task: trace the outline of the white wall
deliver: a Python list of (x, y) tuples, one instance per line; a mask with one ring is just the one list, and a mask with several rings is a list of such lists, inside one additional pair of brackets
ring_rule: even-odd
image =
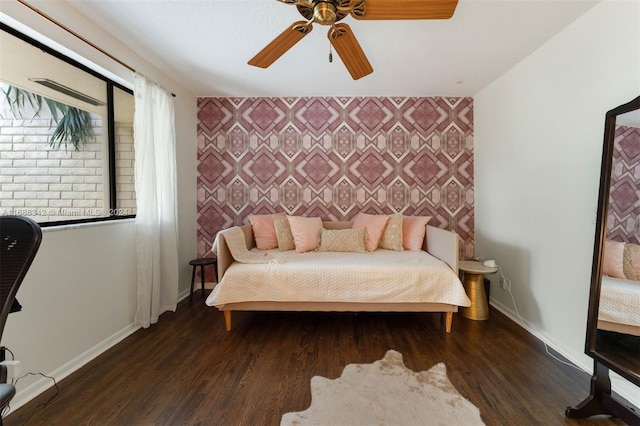
[[(640, 95), (640, 2), (604, 0), (515, 67), (476, 95), (474, 102), (475, 116), (475, 218), (477, 257), (496, 259), (512, 283), (513, 294), (526, 328), (588, 371), (592, 371), (592, 360), (584, 354), (586, 325), (605, 112)], [(491, 303), (517, 320), (512, 300), (498, 285), (498, 273), (492, 279)], [(625, 383), (613, 384), (625, 397), (637, 396), (637, 388)]]
[[(70, 229), (46, 230), (41, 248), (18, 294), (18, 299), (24, 307), (22, 312), (10, 315), (3, 337), (3, 344), (9, 347), (22, 363), (22, 372), (42, 372), (60, 379), (108, 347), (135, 330), (133, 323), (136, 302), (135, 225), (129, 220)], [(187, 262), (196, 256), (196, 97), (124, 44), (76, 13), (62, 2), (51, 1), (37, 4), (42, 10), (175, 94), (178, 184), (180, 291), (182, 295), (189, 289), (191, 270)], [(111, 73), (110, 77), (132, 88), (132, 72), (15, 1), (0, 1), (1, 20), (11, 26), (23, 24)], [(14, 410), (51, 383), (47, 380), (26, 378), (18, 384), (18, 393), (11, 404)]]
[[(24, 310), (9, 315), (2, 340), (3, 345), (9, 348), (21, 362), (22, 374), (30, 372), (42, 372), (59, 380), (122, 338), (136, 330), (133, 324), (136, 302), (135, 278), (136, 274), (135, 254), (128, 249), (135, 245), (135, 225), (132, 219), (118, 223), (112, 222), (89, 226), (58, 230), (51, 228), (44, 229), (41, 247), (18, 293), (18, 299)], [(29, 377), (18, 382), (19, 393), (11, 404), (13, 410), (51, 385), (51, 381)]]

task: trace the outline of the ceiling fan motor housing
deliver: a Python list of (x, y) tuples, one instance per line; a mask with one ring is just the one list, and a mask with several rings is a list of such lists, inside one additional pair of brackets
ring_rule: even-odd
[(332, 2), (328, 1), (320, 1), (315, 4), (313, 14), (315, 22), (316, 22), (322, 25), (332, 25), (336, 20), (336, 7)]
[(301, 2), (297, 4), (297, 8), (300, 14), (308, 20), (321, 25), (332, 25), (346, 17), (349, 13), (350, 9), (350, 0), (315, 0), (312, 2)]

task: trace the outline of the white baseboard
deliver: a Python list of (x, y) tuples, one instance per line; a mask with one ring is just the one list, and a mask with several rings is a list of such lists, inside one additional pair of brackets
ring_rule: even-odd
[(188, 288), (178, 293), (178, 302), (180, 302), (190, 296), (190, 288)]
[[(190, 295), (190, 287), (187, 287), (186, 289), (179, 293), (178, 297), (178, 301), (180, 301), (186, 298)], [(212, 290), (217, 284), (216, 282), (205, 282), (205, 290)], [(195, 286), (194, 287), (194, 294), (199, 291), (201, 290), (201, 283), (197, 282)]]
[[(124, 339), (132, 334), (141, 327), (132, 323), (88, 350), (55, 370), (45, 375), (53, 377), (58, 382), (70, 375)], [(17, 392), (10, 404), (10, 413), (16, 410), (42, 393), (54, 385), (53, 380), (43, 377), (35, 382), (23, 389)]]

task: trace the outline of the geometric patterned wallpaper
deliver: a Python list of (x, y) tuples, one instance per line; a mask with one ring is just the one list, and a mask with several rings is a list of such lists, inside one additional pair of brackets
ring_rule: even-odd
[(198, 255), (203, 256), (209, 251), (216, 233), (222, 229), (247, 222), (247, 215), (280, 212), (295, 215), (318, 216), (325, 220), (350, 220), (359, 212), (388, 214), (402, 212), (407, 215), (433, 215), (430, 224), (455, 231), (461, 236), (462, 258), (474, 257), (473, 98), (417, 97), (308, 97), (286, 98), (198, 98), (198, 172), (197, 177)]
[(607, 239), (640, 244), (640, 129), (635, 127), (617, 126), (615, 132), (613, 161), (607, 222)]

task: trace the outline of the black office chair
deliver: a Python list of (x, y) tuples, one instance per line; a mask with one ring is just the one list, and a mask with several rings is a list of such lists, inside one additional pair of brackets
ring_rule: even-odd
[[(0, 216), (0, 342), (9, 313), (21, 310), (21, 306), (16, 299), (17, 292), (39, 248), (43, 234), (38, 224), (29, 218), (16, 216)], [(14, 386), (7, 383), (7, 375), (6, 366), (2, 365), (0, 369), (0, 426), (2, 422), (1, 414), (14, 396), (16, 391)], [(0, 361), (4, 360), (5, 347), (0, 347)]]

